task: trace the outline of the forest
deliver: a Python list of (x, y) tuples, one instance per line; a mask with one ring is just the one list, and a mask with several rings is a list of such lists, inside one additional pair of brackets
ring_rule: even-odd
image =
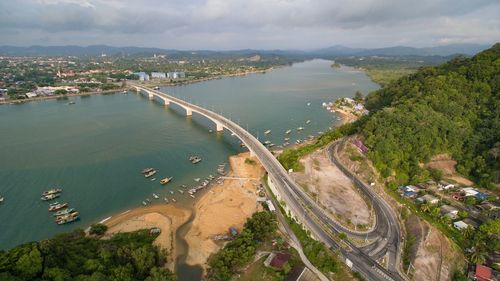
[(130, 280), (161, 281), (175, 281), (177, 277), (164, 267), (166, 256), (158, 247), (151, 244), (157, 235), (151, 235), (148, 229), (134, 232), (116, 234), (112, 238), (104, 240), (94, 235), (87, 237), (82, 229), (68, 233), (60, 234), (50, 239), (21, 245), (7, 251), (0, 251), (0, 280), (20, 281), (25, 280), (53, 280), (57, 281), (70, 280), (103, 281), (107, 280), (126, 281)]
[(440, 66), (420, 68), (416, 73), (403, 77), (366, 96), (366, 106), (371, 112), (369, 117), (358, 121), (357, 127), (371, 151), (367, 154), (384, 178), (393, 177), (398, 184), (415, 183), (429, 178), (430, 171), (426, 170), (422, 164), (428, 162), (432, 156), (443, 153), (451, 155), (457, 162), (456, 171), (470, 178), (483, 187), (492, 188), (499, 181), (500, 125), (500, 42), (491, 48), (482, 52), (471, 58), (458, 57)]

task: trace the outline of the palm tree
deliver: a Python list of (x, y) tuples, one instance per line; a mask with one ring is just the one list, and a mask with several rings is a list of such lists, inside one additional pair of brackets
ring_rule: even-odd
[(474, 233), (474, 228), (469, 225), (469, 226), (462, 231), (462, 233), (465, 238), (471, 238)]
[(430, 211), (431, 209), (431, 205), (429, 203), (425, 203), (421, 205), (420, 208), (421, 211), (426, 213)]
[(470, 257), (471, 262), (475, 264), (482, 264), (485, 262), (486, 256), (486, 252), (483, 247), (477, 247)]

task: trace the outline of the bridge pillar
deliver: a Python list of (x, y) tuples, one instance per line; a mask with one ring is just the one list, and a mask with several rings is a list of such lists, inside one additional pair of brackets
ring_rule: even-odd
[(170, 100), (167, 99), (163, 99), (164, 103), (165, 107), (166, 106), (170, 105)]
[(216, 131), (218, 132), (223, 131), (224, 128), (222, 124), (217, 122), (215, 122), (216, 126)]
[(154, 95), (150, 92), (148, 92), (148, 97), (151, 101), (152, 100), (154, 99)]
[(186, 116), (192, 116), (192, 110), (188, 108), (185, 108), (186, 112)]
[(250, 157), (254, 157), (257, 155), (250, 149), (249, 148), (250, 156)]

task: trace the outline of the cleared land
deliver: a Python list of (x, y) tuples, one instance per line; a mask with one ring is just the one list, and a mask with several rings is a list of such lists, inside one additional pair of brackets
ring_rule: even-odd
[(304, 172), (296, 172), (292, 174), (293, 178), (310, 194), (336, 218), (341, 223), (345, 226), (350, 228), (365, 229), (372, 225), (372, 218), (370, 208), (365, 201), (356, 187), (352, 184), (351, 180), (340, 171), (336, 166), (332, 164), (329, 158), (327, 149), (323, 148), (312, 153), (304, 157), (300, 161), (304, 168)]

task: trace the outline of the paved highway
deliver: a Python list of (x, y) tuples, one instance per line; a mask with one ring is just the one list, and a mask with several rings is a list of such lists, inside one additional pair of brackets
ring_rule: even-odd
[[(353, 264), (353, 269), (359, 272), (369, 280), (405, 280), (398, 272), (396, 263), (399, 246), (399, 225), (392, 221), (390, 209), (384, 201), (373, 200), (377, 215), (376, 232), (370, 233), (371, 237), (381, 236), (377, 243), (381, 249), (374, 249), (370, 255), (364, 252), (349, 241), (344, 242), (347, 246), (341, 247), (337, 241), (332, 238), (332, 232), (339, 232), (339, 225), (328, 216), (291, 178), (276, 158), (263, 144), (247, 131), (234, 122), (216, 113), (196, 105), (191, 104), (185, 101), (158, 91), (143, 87), (137, 84), (129, 83), (136, 88), (168, 100), (192, 111), (202, 115), (221, 124), (225, 128), (235, 134), (260, 161), (266, 170), (272, 183), (278, 191), (281, 198), (300, 222), (304, 224), (314, 237), (334, 249), (338, 249), (344, 258), (349, 259)], [(376, 259), (387, 251), (391, 254), (389, 271), (377, 263)]]

